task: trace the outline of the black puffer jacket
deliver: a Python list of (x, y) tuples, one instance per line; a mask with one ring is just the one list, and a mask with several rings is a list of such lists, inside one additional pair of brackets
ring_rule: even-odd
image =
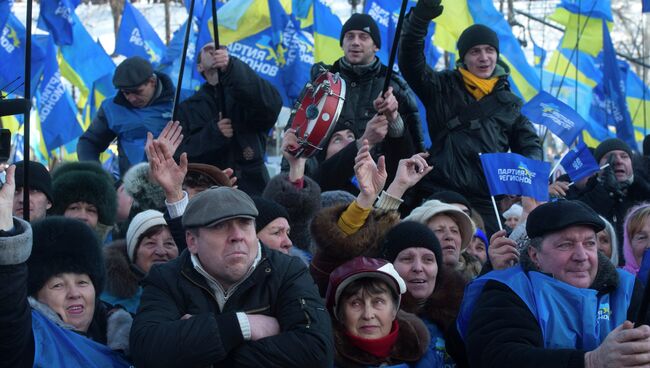
[(225, 97), (225, 117), (231, 118), (234, 135), (231, 139), (223, 136), (217, 125), (220, 102), (216, 88), (206, 83), (202, 85), (200, 90), (179, 105), (177, 117), (183, 129), (184, 140), (176, 152), (176, 159), (183, 152), (187, 152), (189, 162), (211, 164), (221, 169), (234, 168), (240, 189), (250, 194), (260, 195), (270, 179), (264, 163), (264, 156), (266, 152), (266, 138), (269, 131), (274, 125), (282, 106), (282, 99), (275, 87), (255, 73), (248, 65), (231, 55), (227, 70), (222, 74)]
[[(312, 66), (312, 80), (324, 69), (334, 73), (339, 73), (346, 82), (346, 98), (340, 115), (337, 124), (352, 130), (358, 139), (362, 136), (368, 122), (378, 112), (374, 109), (373, 102), (381, 93), (387, 69), (378, 59), (368, 68), (364, 68), (362, 72), (357, 72), (354, 67), (346, 66), (340, 59), (330, 66), (320, 63)], [(410, 156), (417, 152), (424, 152), (424, 144), (420, 118), (415, 97), (412, 91), (400, 76), (392, 73), (391, 86), (399, 105), (398, 110), (404, 124), (405, 130), (403, 136), (393, 138), (386, 136), (385, 140), (373, 148), (373, 156), (385, 155), (389, 177), (388, 182), (392, 181), (399, 160)], [(356, 145), (350, 144), (337, 154), (325, 160), (323, 154), (318, 157), (320, 164), (314, 176), (323, 191), (340, 189), (357, 192), (356, 188), (351, 186), (350, 179), (354, 174), (353, 168), (357, 150)]]
[(489, 116), (473, 120), (469, 123), (454, 127), (448, 124), (471, 104), (477, 100), (466, 90), (461, 74), (456, 70), (435, 72), (426, 63), (424, 52), (424, 40), (430, 20), (421, 18), (411, 11), (404, 22), (399, 51), (399, 65), (404, 77), (425, 106), (428, 126), (432, 142), (431, 151), (434, 169), (425, 180), (435, 186), (459, 192), (466, 196), (471, 202), (473, 198), (490, 198), (478, 153), (508, 152), (508, 150), (538, 160), (542, 160), (542, 150), (539, 139), (530, 121), (520, 113), (521, 100), (509, 91), (509, 85), (507, 79), (508, 68), (505, 64), (499, 63), (505, 73), (498, 82), (492, 93), (499, 97), (489, 103), (500, 103)]
[[(131, 345), (137, 367), (203, 367), (213, 365), (228, 367), (328, 367), (333, 363), (333, 346), (330, 319), (311, 277), (301, 260), (262, 247), (262, 259), (250, 276), (242, 282), (220, 310), (213, 293), (206, 281), (193, 267), (189, 251), (185, 251), (177, 258), (165, 264), (153, 266), (144, 281), (144, 290), (131, 333)], [(259, 314), (275, 317), (279, 323), (281, 334), (256, 341), (244, 341), (235, 312)], [(186, 314), (193, 315), (188, 320), (180, 320)]]

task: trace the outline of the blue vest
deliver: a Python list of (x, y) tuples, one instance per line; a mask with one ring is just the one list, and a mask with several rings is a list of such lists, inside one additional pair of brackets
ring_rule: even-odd
[(32, 328), (34, 336), (34, 367), (49, 367), (53, 368), (76, 367), (130, 367), (129, 363), (117, 352), (113, 351), (105, 345), (96, 342), (73, 331), (62, 328), (38, 312), (32, 309)]
[(143, 289), (141, 286), (138, 286), (136, 293), (132, 296), (128, 298), (121, 298), (114, 295), (106, 291), (103, 292), (100, 297), (101, 300), (111, 305), (116, 306), (118, 305), (122, 307), (132, 314), (136, 313), (140, 302)]
[(558, 348), (579, 349), (590, 351), (598, 347), (607, 334), (627, 319), (627, 313), (634, 287), (635, 276), (618, 268), (619, 284), (615, 291), (599, 296), (596, 290), (575, 287), (539, 272), (533, 271), (526, 273), (518, 265), (505, 270), (491, 272), (473, 281), (466, 287), (457, 322), (457, 327), (461, 337), (465, 339), (471, 315), (486, 282), (492, 279), (505, 284), (525, 303), (539, 324), (546, 348)]
[(452, 368), (457, 366), (454, 361), (449, 355), (446, 350), (446, 346), (442, 331), (433, 323), (427, 319), (421, 318), (429, 331), (431, 339), (428, 350), (425, 354), (414, 366), (416, 368)]
[(134, 165), (145, 160), (144, 148), (146, 141), (147, 132), (152, 132), (153, 136), (157, 137), (167, 123), (171, 118), (171, 113), (173, 105), (173, 101), (167, 101), (151, 105), (144, 108), (130, 108), (117, 104), (113, 102), (114, 96), (106, 99), (102, 102), (103, 110), (106, 116), (108, 127), (117, 135), (120, 146), (126, 155), (130, 164)]

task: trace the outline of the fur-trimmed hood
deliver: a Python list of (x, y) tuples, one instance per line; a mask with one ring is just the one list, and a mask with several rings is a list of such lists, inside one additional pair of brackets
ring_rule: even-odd
[(430, 335), (426, 326), (417, 316), (400, 310), (397, 314), (396, 318), (399, 325), (399, 331), (397, 339), (389, 357), (385, 359), (381, 359), (350, 344), (344, 332), (344, 326), (338, 323), (334, 327), (335, 365), (342, 367), (361, 367), (393, 365), (403, 363), (414, 363), (420, 360), (428, 350), (430, 342)]
[(323, 297), (328, 285), (330, 272), (345, 262), (357, 256), (363, 256), (381, 258), (382, 243), (386, 232), (400, 221), (399, 213), (395, 211), (372, 210), (363, 226), (355, 233), (348, 236), (337, 225), (338, 219), (348, 206), (343, 204), (321, 210), (311, 222), (311, 235), (314, 242), (314, 255), (310, 267), (310, 271)]
[(402, 303), (400, 308), (408, 312), (413, 313), (423, 318), (427, 319), (439, 327), (441, 331), (446, 332), (450, 326), (454, 325), (464, 294), (464, 290), (467, 282), (463, 275), (456, 271), (443, 266), (439, 271), (434, 291), (428, 299), (423, 303), (411, 297), (408, 291), (402, 298)]
[(144, 273), (131, 263), (127, 255), (126, 240), (120, 239), (103, 248), (106, 268), (106, 282), (105, 291), (115, 297), (125, 299), (133, 297), (138, 291), (140, 283), (144, 276)]
[(320, 186), (310, 178), (304, 175), (304, 185), (302, 189), (297, 189), (289, 180), (288, 174), (282, 173), (272, 178), (263, 191), (262, 197), (276, 202), (283, 206), (288, 212), (291, 229), (289, 236), (294, 246), (302, 250), (311, 251), (310, 247), (312, 242), (309, 229), (313, 218), (321, 207), (321, 202), (320, 198), (321, 192)]

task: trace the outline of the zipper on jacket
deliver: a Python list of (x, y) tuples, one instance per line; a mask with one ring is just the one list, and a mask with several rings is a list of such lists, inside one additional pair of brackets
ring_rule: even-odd
[(309, 329), (311, 326), (311, 319), (307, 311), (307, 307), (306, 302), (304, 298), (299, 298), (299, 302), (307, 320), (307, 324), (306, 324), (305, 328)]
[(201, 285), (193, 280), (188, 275), (187, 276), (183, 270), (182, 269), (181, 274), (185, 277), (192, 283), (201, 289), (205, 290), (211, 296), (215, 302), (221, 314), (221, 312), (223, 312), (219, 306), (218, 300), (216, 298), (212, 291), (202, 285)]

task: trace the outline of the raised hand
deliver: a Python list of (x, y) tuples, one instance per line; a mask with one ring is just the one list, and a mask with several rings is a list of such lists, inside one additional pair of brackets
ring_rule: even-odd
[(167, 202), (177, 202), (183, 198), (182, 185), (187, 172), (188, 162), (186, 153), (182, 153), (180, 157), (180, 165), (176, 163), (167, 145), (157, 140), (153, 140), (151, 133), (148, 133), (148, 141), (151, 140), (151, 144), (146, 147), (146, 152), (150, 167), (150, 174), (153, 180), (157, 182), (163, 189)]
[(395, 178), (386, 191), (387, 193), (396, 198), (401, 198), (404, 192), (416, 184), (433, 169), (433, 166), (429, 166), (426, 159), (430, 155), (426, 152), (416, 154), (409, 158), (400, 160), (398, 166), (396, 173)]
[(237, 188), (237, 185), (236, 184), (238, 179), (237, 178), (234, 174), (234, 170), (231, 168), (227, 168), (223, 170), (224, 174), (228, 177), (230, 181), (231, 187), (236, 188)]
[(520, 253), (514, 240), (506, 237), (506, 230), (500, 230), (491, 236), (488, 251), (488, 257), (494, 270), (500, 270), (508, 268), (519, 262)]
[(393, 88), (389, 87), (382, 97), (381, 93), (373, 102), (373, 106), (378, 113), (386, 116), (388, 121), (392, 123), (397, 119), (399, 115), (398, 110), (398, 102), (393, 93)]
[(367, 140), (369, 146), (371, 147), (383, 141), (385, 137), (388, 132), (388, 120), (386, 116), (377, 114), (367, 123), (363, 136), (359, 140), (359, 142), (364, 142), (362, 141)]
[(610, 332), (598, 348), (585, 354), (585, 368), (592, 368), (619, 367), (647, 367), (650, 363), (650, 326), (644, 325), (634, 328), (634, 326), (630, 321), (626, 321)]
[(562, 198), (566, 197), (566, 193), (569, 189), (569, 183), (562, 181), (555, 181), (555, 182), (549, 185), (549, 195), (551, 196), (558, 197), (562, 197)]
[(370, 208), (384, 187), (387, 177), (385, 162), (385, 156), (380, 156), (376, 164), (370, 153), (370, 148), (367, 140), (363, 140), (362, 145), (357, 154), (355, 161), (354, 171), (359, 185), (360, 193), (357, 199), (357, 204), (363, 208)]
[(283, 156), (288, 162), (290, 166), (289, 176), (289, 180), (293, 182), (300, 179), (304, 176), (304, 172), (307, 158), (302, 157), (297, 157), (291, 153), (299, 148), (298, 139), (296, 135), (296, 130), (291, 128), (287, 130), (284, 134), (281, 148)]
[[(159, 142), (165, 145), (172, 156), (175, 154), (176, 150), (182, 142), (183, 136), (182, 132), (182, 128), (179, 121), (169, 121), (156, 139)], [(147, 134), (147, 141), (145, 147), (146, 152), (146, 147), (150, 146), (153, 139), (153, 135)]]
[(4, 163), (0, 165), (0, 173), (4, 172), (6, 174), (5, 178), (5, 182), (0, 190), (0, 230), (8, 231), (13, 228), (13, 220), (12, 216), (13, 208), (13, 203), (15, 188), (15, 164), (8, 167)]

